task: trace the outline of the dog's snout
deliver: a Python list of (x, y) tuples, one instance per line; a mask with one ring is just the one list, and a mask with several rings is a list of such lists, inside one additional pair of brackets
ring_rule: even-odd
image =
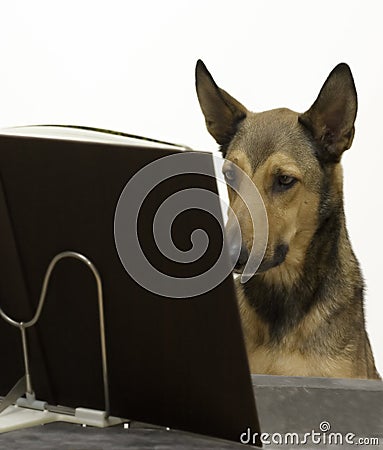
[(233, 267), (236, 272), (240, 272), (246, 264), (249, 258), (249, 252), (243, 242), (241, 233), (241, 229), (237, 226), (231, 225), (229, 219), (229, 223), (226, 229), (226, 239), (227, 247), (230, 259), (231, 266)]
[(229, 252), (230, 260), (231, 264), (235, 266), (237, 264), (238, 256), (238, 255), (240, 251), (239, 246), (241, 245), (238, 243), (230, 243), (229, 246)]
[(241, 247), (240, 254), (238, 260), (238, 264), (241, 266), (245, 264), (246, 264), (247, 261), (249, 256), (249, 252), (248, 252), (247, 248), (242, 245)]
[(232, 267), (233, 265), (235, 269), (238, 269), (246, 264), (247, 261), (249, 256), (249, 253), (246, 247), (240, 243), (236, 242), (237, 243), (232, 243), (229, 248), (230, 262), (231, 260)]

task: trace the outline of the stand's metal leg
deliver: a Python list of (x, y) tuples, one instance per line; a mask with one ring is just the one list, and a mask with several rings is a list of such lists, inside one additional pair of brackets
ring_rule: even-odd
[(26, 390), (26, 383), (25, 376), (23, 376), (8, 393), (4, 399), (0, 402), (0, 413), (16, 402), (18, 398), (25, 394)]
[(29, 357), (27, 341), (26, 333), (26, 329), (23, 322), (21, 322), (19, 327), (21, 332), (24, 363), (25, 371), (26, 389), (26, 393), (29, 394), (33, 395), (33, 391), (30, 372), (29, 363)]
[(105, 412), (105, 417), (108, 418), (110, 413), (109, 385), (108, 376), (107, 356), (105, 332), (104, 307), (103, 302), (103, 295), (101, 278), (97, 269), (91, 261), (83, 255), (79, 253), (71, 251), (67, 251), (58, 254), (53, 258), (48, 267), (45, 275), (38, 305), (34, 317), (28, 322), (18, 322), (10, 318), (0, 307), (0, 315), (7, 323), (20, 329), (22, 341), (23, 354), (25, 370), (25, 381), (26, 385), (27, 403), (31, 398), (31, 402), (35, 400), (30, 372), (28, 347), (27, 342), (26, 329), (36, 324), (40, 317), (45, 302), (48, 285), (53, 270), (58, 262), (65, 258), (74, 258), (84, 263), (92, 272), (96, 281), (97, 287), (101, 347), (102, 368), (104, 392)]

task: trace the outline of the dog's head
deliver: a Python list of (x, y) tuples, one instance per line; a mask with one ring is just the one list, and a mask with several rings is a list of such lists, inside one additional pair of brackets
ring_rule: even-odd
[[(202, 61), (198, 61), (196, 69), (196, 83), (198, 99), (206, 121), (207, 129), (217, 142), (224, 157), (235, 164), (251, 178), (263, 198), (269, 220), (269, 237), (266, 252), (258, 271), (283, 278), (283, 282), (293, 282), (301, 268), (314, 235), (334, 208), (342, 208), (342, 174), (339, 162), (344, 151), (350, 148), (354, 134), (354, 125), (357, 109), (357, 96), (351, 72), (347, 64), (341, 63), (331, 72), (314, 103), (307, 112), (300, 114), (284, 108), (257, 113), (251, 112), (216, 84)], [(251, 218), (240, 196), (229, 187), (230, 206), (239, 220), (242, 234), (242, 246), (236, 266), (237, 271), (241, 271), (249, 254), (254, 233)], [(225, 163), (223, 170), (226, 178), (232, 180), (239, 174)], [(229, 216), (227, 231), (230, 242), (231, 221)]]

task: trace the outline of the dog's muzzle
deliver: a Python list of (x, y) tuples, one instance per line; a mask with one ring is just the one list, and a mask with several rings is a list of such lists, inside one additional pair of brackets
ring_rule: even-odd
[(285, 261), (287, 254), (289, 250), (289, 246), (286, 244), (280, 244), (275, 247), (273, 257), (270, 259), (264, 259), (260, 265), (257, 272), (258, 273), (264, 272), (272, 268), (276, 267), (280, 265)]
[[(234, 273), (242, 273), (245, 266), (248, 261), (249, 257), (249, 252), (247, 248), (241, 243), (236, 242), (232, 242), (229, 246), (229, 254), (231, 263), (234, 268)], [(290, 247), (286, 244), (280, 244), (275, 247), (273, 257), (269, 259), (263, 259), (256, 273), (261, 273), (278, 266), (284, 262)]]
[(244, 267), (249, 257), (249, 253), (246, 247), (244, 247), (241, 243), (235, 242), (230, 244), (229, 249), (229, 253), (231, 264), (234, 268), (234, 272), (240, 273), (241, 271)]

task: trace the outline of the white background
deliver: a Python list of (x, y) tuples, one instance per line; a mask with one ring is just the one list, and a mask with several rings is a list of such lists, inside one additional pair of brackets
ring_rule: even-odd
[(319, 2), (271, 0), (235, 1), (186, 0), (138, 1), (27, 1), (3, 0), (0, 7), (1, 18), (0, 37), (0, 126), (55, 123), (85, 125), (112, 129), (185, 144), (201, 150), (213, 150), (217, 147), (206, 131), (194, 90), (194, 70), (196, 59), (202, 58), (219, 84), (251, 109), (259, 111), (284, 106), (303, 112), (312, 104), (328, 74), (335, 65), (344, 60), (351, 66), (359, 96), (359, 107), (354, 144), (344, 157), (346, 214), (353, 247), (361, 263), (367, 287), (366, 294), (367, 325), (379, 370), (383, 374), (383, 314), (381, 261), (383, 253), (382, 175), (383, 161), (382, 127), (383, 75), (381, 5), (379, 1), (323, 0)]

